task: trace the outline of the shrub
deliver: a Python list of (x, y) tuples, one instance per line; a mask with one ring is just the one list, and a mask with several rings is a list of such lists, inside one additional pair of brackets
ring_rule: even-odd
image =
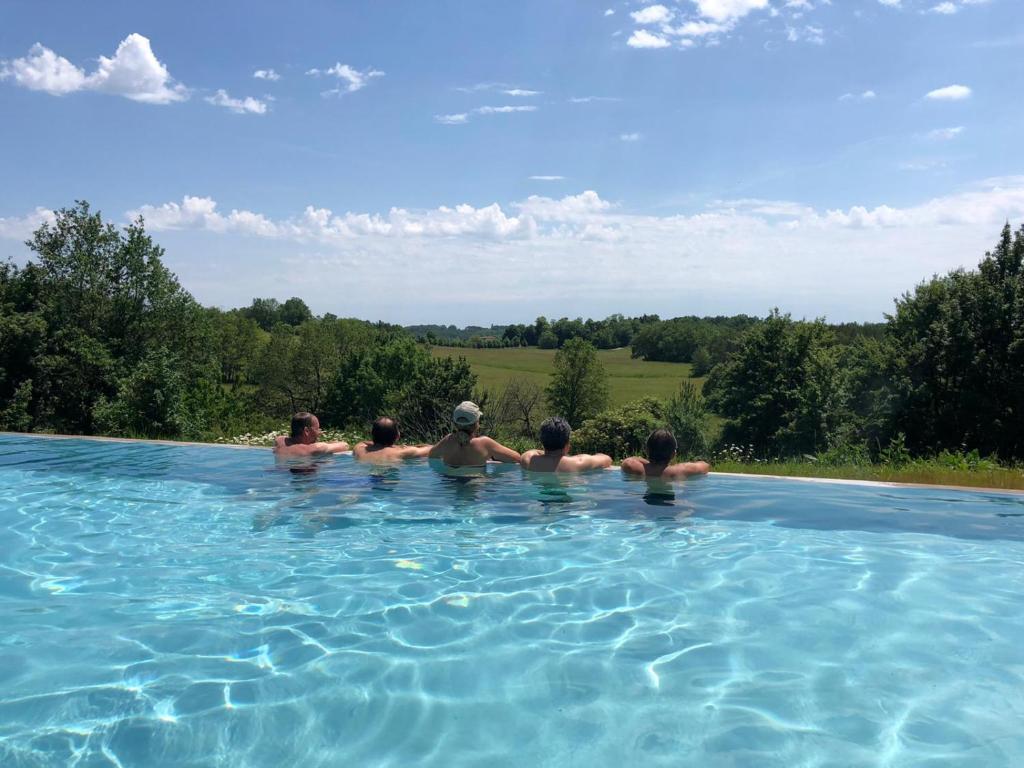
[(573, 432), (572, 443), (575, 450), (585, 453), (605, 453), (618, 460), (631, 456), (643, 454), (647, 438), (652, 431), (664, 425), (665, 409), (661, 401), (649, 396), (616, 409), (607, 410), (584, 422), (581, 427)]

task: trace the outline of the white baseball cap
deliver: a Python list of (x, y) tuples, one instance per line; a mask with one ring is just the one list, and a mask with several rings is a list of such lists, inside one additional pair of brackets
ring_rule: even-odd
[(483, 414), (478, 406), (474, 403), (470, 401), (464, 401), (455, 408), (453, 414), (453, 422), (458, 425), (463, 426), (470, 426), (477, 423)]

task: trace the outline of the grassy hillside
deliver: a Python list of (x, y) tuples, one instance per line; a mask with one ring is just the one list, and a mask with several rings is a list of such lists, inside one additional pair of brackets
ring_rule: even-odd
[[(614, 350), (599, 350), (598, 355), (608, 373), (612, 406), (617, 406), (646, 395), (665, 398), (674, 393), (682, 380), (690, 378), (690, 364), (650, 362), (630, 358), (630, 349), (623, 348)], [(547, 385), (555, 351), (531, 348), (484, 349), (435, 347), (431, 350), (435, 356), (466, 357), (479, 380), (479, 386), (494, 392), (500, 391), (509, 380), (516, 377), (532, 381), (543, 387)], [(704, 379), (691, 379), (700, 387)]]

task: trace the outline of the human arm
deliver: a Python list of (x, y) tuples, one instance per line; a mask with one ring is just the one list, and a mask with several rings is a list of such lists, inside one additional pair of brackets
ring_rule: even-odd
[(417, 446), (403, 446), (399, 455), (403, 459), (418, 458), (427, 457), (430, 453), (433, 447), (430, 445), (421, 445)]
[(612, 460), (610, 456), (602, 453), (597, 453), (597, 454), (582, 456), (579, 458), (584, 459), (585, 469), (604, 469), (610, 467), (612, 464)]
[(646, 474), (645, 469), (645, 460), (639, 457), (631, 457), (622, 461), (621, 465), (621, 469), (624, 474), (644, 476)]
[(318, 443), (314, 445), (314, 452), (318, 454), (332, 454), (345, 452), (350, 450), (350, 447), (348, 443), (344, 441), (340, 441), (336, 442), (332, 442)]
[(670, 474), (671, 478), (684, 478), (696, 475), (705, 475), (710, 471), (710, 466), (707, 462), (701, 461), (696, 462), (691, 462), (675, 464), (668, 468), (666, 474)]
[(521, 461), (521, 455), (517, 452), (501, 444), (489, 437), (484, 437), (484, 444), (489, 453), (490, 458), (500, 462), (511, 463), (516, 463)]

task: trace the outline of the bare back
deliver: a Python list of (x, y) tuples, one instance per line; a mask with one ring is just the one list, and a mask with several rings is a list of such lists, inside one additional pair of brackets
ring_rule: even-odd
[(702, 476), (708, 473), (710, 466), (707, 462), (683, 462), (675, 464), (655, 463), (641, 457), (633, 457), (623, 461), (621, 466), (623, 473), (641, 476), (648, 478), (656, 478), (668, 481), (685, 479), (694, 476)]
[(279, 436), (274, 440), (273, 451), (277, 459), (299, 458), (344, 452), (349, 450), (349, 445), (344, 442), (338, 442), (330, 443), (326, 442), (304, 443), (298, 442), (289, 437)]
[(353, 455), (357, 460), (375, 463), (386, 463), (400, 461), (406, 459), (426, 456), (430, 448), (429, 446), (405, 446), (399, 445), (383, 446), (367, 441), (356, 445), (353, 451)]
[(453, 431), (430, 449), (429, 458), (442, 460), (448, 467), (477, 466), (484, 466), (491, 459), (499, 461), (514, 463), (520, 461), (520, 454), (502, 445), (491, 438), (484, 436), (471, 437), (468, 441), (460, 438), (459, 433)]
[(610, 457), (604, 454), (582, 454), (571, 456), (565, 454), (562, 450), (550, 451), (531, 450), (522, 455), (521, 464), (525, 470), (535, 472), (552, 472), (569, 473), (586, 471), (594, 469), (603, 469), (611, 466), (612, 461)]

